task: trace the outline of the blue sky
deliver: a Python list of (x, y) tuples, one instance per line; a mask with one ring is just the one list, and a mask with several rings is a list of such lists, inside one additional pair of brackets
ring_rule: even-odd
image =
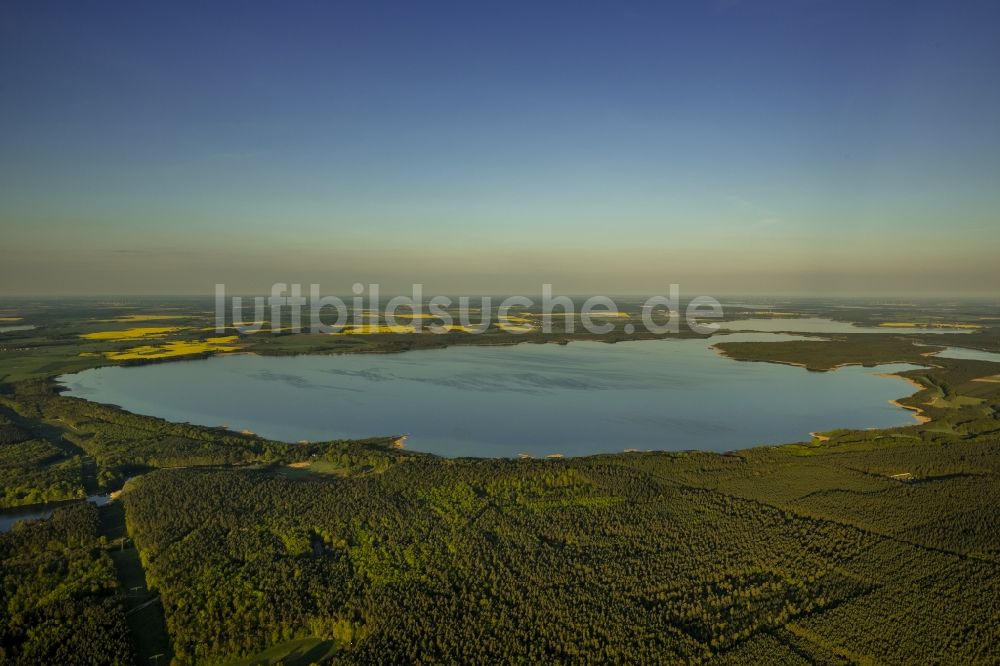
[(354, 281), (379, 282), (391, 291), (419, 281), (440, 292), (513, 292), (552, 282), (563, 292), (657, 292), (677, 281), (688, 291), (790, 293), (995, 293), (1000, 285), (1000, 5), (994, 2), (816, 2), (562, 3), (85, 3), (7, 2), (0, 9), (0, 290), (4, 293), (209, 293), (217, 281), (237, 290), (262, 290), (275, 281), (321, 282), (330, 292), (346, 291)]

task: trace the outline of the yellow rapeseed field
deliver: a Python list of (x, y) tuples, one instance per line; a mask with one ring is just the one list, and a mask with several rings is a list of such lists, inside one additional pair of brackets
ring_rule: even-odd
[(193, 355), (209, 352), (231, 352), (240, 348), (234, 344), (238, 339), (238, 335), (208, 338), (202, 340), (178, 341), (167, 342), (161, 345), (147, 345), (135, 347), (126, 350), (105, 352), (106, 359), (115, 360), (156, 359)]
[(528, 324), (510, 323), (503, 321), (497, 322), (497, 328), (506, 332), (517, 333), (528, 332), (534, 329), (534, 326)]
[(79, 337), (89, 340), (118, 341), (123, 340), (140, 339), (150, 337), (161, 337), (167, 334), (176, 332), (184, 329), (184, 327), (137, 327), (122, 330), (102, 331), (83, 334)]

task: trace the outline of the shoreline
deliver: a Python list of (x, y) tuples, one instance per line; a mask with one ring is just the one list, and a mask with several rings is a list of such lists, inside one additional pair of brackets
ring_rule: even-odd
[(923, 408), (916, 406), (907, 405), (900, 402), (901, 399), (912, 397), (929, 388), (912, 378), (895, 373), (878, 373), (878, 376), (885, 377), (890, 377), (900, 379), (906, 382), (917, 389), (914, 393), (899, 399), (894, 399), (887, 401), (892, 405), (912, 412), (914, 417), (917, 421), (917, 425), (923, 425), (929, 423), (933, 420), (932, 417), (928, 416)]
[(834, 371), (841, 368), (853, 366), (871, 367), (873, 368), (879, 365), (884, 365), (900, 363), (915, 364), (911, 361), (903, 361), (899, 360), (879, 362), (877, 365), (867, 366), (862, 362), (846, 362), (840, 363), (824, 368), (816, 368), (800, 362), (761, 358), (737, 358), (728, 354), (724, 350), (719, 348), (717, 344), (711, 345), (711, 349), (724, 358), (738, 362), (753, 362), (770, 363), (795, 367), (803, 368), (811, 372), (827, 372)]
[[(732, 357), (716, 344), (710, 344), (709, 347), (717, 354), (723, 358), (737, 362), (746, 361), (777, 364), (803, 368), (815, 372), (826, 372), (849, 366), (878, 367), (876, 366), (865, 366), (863, 362), (849, 362), (839, 363), (822, 370), (813, 369), (802, 363), (767, 359), (741, 359)], [(448, 344), (440, 347), (431, 347), (420, 349), (374, 350), (341, 350), (316, 354), (318, 356), (338, 356), (344, 354), (362, 354), (401, 353), (409, 351), (435, 350), (448, 349)], [(931, 422), (932, 418), (926, 415), (922, 408), (904, 404), (898, 401), (910, 396), (887, 401), (895, 407), (907, 410), (913, 414), (917, 426)], [(569, 456), (559, 453), (543, 455), (544, 459), (557, 459), (566, 457), (583, 458), (598, 455), (612, 455), (637, 452), (636, 448), (623, 451), (606, 451)], [(871, 373), (883, 377), (895, 377), (904, 380), (917, 389), (914, 394), (928, 388), (914, 379), (890, 372)], [(267, 440), (273, 440), (269, 437), (261, 436), (250, 430), (238, 430), (225, 426), (220, 426), (229, 433), (238, 436)], [(262, 357), (270, 355), (248, 350), (233, 351), (211, 355), (220, 357), (235, 356)], [(397, 436), (388, 439), (388, 449), (403, 450), (406, 445), (407, 435)], [(823, 443), (830, 441), (834, 437), (817, 431), (808, 432), (811, 439)], [(63, 374), (52, 379), (57, 394), (63, 394), (68, 387), (61, 381)], [(530, 459), (536, 456), (522, 451), (515, 455), (517, 459)], [(513, 341), (500, 345), (481, 345), (484, 346), (507, 346), (523, 344), (533, 341)], [(167, 362), (178, 363), (194, 360), (207, 360), (205, 357), (194, 359), (171, 359)], [(733, 451), (751, 450), (762, 446), (748, 444)], [(302, 354), (275, 354), (275, 358), (282, 356), (297, 356), (314, 354), (316, 352), (306, 352)], [(425, 454), (436, 457), (446, 458), (450, 457), (430, 452), (416, 451), (415, 453)], [(482, 459), (495, 459), (495, 456), (458, 456)], [(136, 415), (154, 418), (159, 418), (169, 423), (170, 421), (148, 414), (139, 413)], [(110, 405), (126, 413), (134, 413), (118, 405)], [(884, 364), (903, 363), (911, 364), (912, 361), (889, 361)], [(676, 452), (672, 449), (652, 449), (664, 453)], [(200, 424), (191, 424), (207, 428), (220, 427)], [(274, 441), (290, 444), (295, 442), (273, 439)], [(75, 399), (81, 399), (91, 402), (88, 398), (65, 396)], [(562, 341), (545, 341), (544, 344)], [(338, 438), (322, 441), (339, 441)], [(792, 445), (802, 442), (787, 442)], [(705, 452), (714, 452), (709, 449), (704, 449)], [(936, 367), (931, 364), (926, 365), (930, 367)], [(634, 340), (639, 343), (644, 340)]]

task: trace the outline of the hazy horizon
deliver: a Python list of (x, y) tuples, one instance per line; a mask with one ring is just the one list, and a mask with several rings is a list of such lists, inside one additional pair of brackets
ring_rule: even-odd
[[(723, 305), (744, 305), (757, 301), (762, 305), (785, 303), (844, 303), (857, 302), (864, 305), (899, 306), (922, 306), (936, 304), (997, 302), (1000, 296), (992, 293), (877, 293), (861, 294), (839, 293), (750, 293), (702, 292), (682, 289), (679, 300), (683, 303), (697, 296), (711, 296), (721, 301)], [(108, 301), (123, 305), (144, 304), (148, 301), (160, 299), (204, 300), (213, 303), (216, 295), (197, 292), (149, 292), (64, 293), (20, 294), (4, 295), (8, 303), (55, 300)], [(432, 296), (483, 298), (489, 297), (494, 300), (493, 306), (500, 306), (500, 299), (512, 296), (525, 296), (536, 300), (536, 306), (541, 304), (542, 294), (538, 291), (487, 291), (431, 290), (424, 288), (425, 301)], [(606, 296), (616, 300), (631, 299), (645, 299), (655, 296), (669, 296), (668, 289), (630, 292), (576, 292), (554, 289), (553, 297), (565, 296), (576, 301), (596, 296)], [(258, 290), (226, 290), (226, 299), (236, 296), (246, 298), (270, 296), (269, 288)], [(348, 289), (324, 289), (320, 295), (340, 297), (349, 307), (354, 294)], [(410, 296), (410, 292), (380, 290), (379, 301), (383, 303), (396, 296)], [(361, 295), (366, 304), (370, 301), (368, 289)], [(303, 284), (303, 296), (309, 297), (305, 291), (309, 284)]]
[(317, 5), (290, 11), (276, 5), (151, 6), (8, 3), (0, 9), (0, 295), (209, 294), (218, 282), (234, 293), (263, 293), (274, 282), (320, 283), (328, 293), (344, 293), (356, 282), (381, 284), (384, 292), (404, 293), (416, 282), (429, 293), (535, 293), (544, 282), (564, 294), (658, 294), (677, 282), (685, 294), (798, 294), (804, 296), (987, 296), (1000, 292), (1000, 85), (1000, 7), (990, 2), (937, 3), (720, 2), (670, 5), (581, 3), (526, 8), (504, 5)]

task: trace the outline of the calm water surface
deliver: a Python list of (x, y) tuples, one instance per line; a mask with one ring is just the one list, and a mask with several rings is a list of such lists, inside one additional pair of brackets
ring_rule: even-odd
[(725, 330), (742, 331), (818, 333), (882, 333), (886, 334), (945, 333), (971, 333), (971, 329), (950, 329), (909, 327), (905, 328), (870, 326), (857, 326), (851, 323), (815, 317), (798, 318), (794, 317), (763, 317), (719, 322), (720, 328)]
[[(73, 501), (65, 501), (1, 510), (0, 515), (0, 533), (9, 531), (16, 523), (26, 520), (48, 519), (56, 509), (71, 503)], [(99, 506), (103, 506), (111, 500), (109, 494), (87, 496), (87, 500)]]
[(946, 347), (944, 350), (934, 355), (939, 357), (966, 360), (976, 360), (1000, 362), (1000, 353), (965, 348), (953, 347)]
[[(391, 354), (279, 357), (240, 355), (144, 366), (98, 368), (60, 378), (71, 395), (174, 421), (250, 430), (268, 438), (293, 441), (408, 434), (407, 448), (449, 456), (513, 457), (520, 453), (580, 455), (636, 449), (721, 451), (761, 444), (801, 441), (811, 432), (841, 427), (888, 427), (915, 423), (911, 413), (887, 402), (912, 393), (912, 387), (901, 380), (877, 374), (913, 368), (899, 363), (872, 369), (851, 366), (824, 374), (778, 364), (737, 362), (716, 354), (707, 340), (670, 340), (619, 343), (575, 342), (567, 346), (526, 344), (501, 347), (456, 347)], [(726, 340), (778, 340), (798, 338), (768, 334), (732, 334)]]
[(0, 326), (0, 333), (4, 333), (11, 332), (33, 330), (37, 326), (28, 324), (29, 325), (14, 325)]

